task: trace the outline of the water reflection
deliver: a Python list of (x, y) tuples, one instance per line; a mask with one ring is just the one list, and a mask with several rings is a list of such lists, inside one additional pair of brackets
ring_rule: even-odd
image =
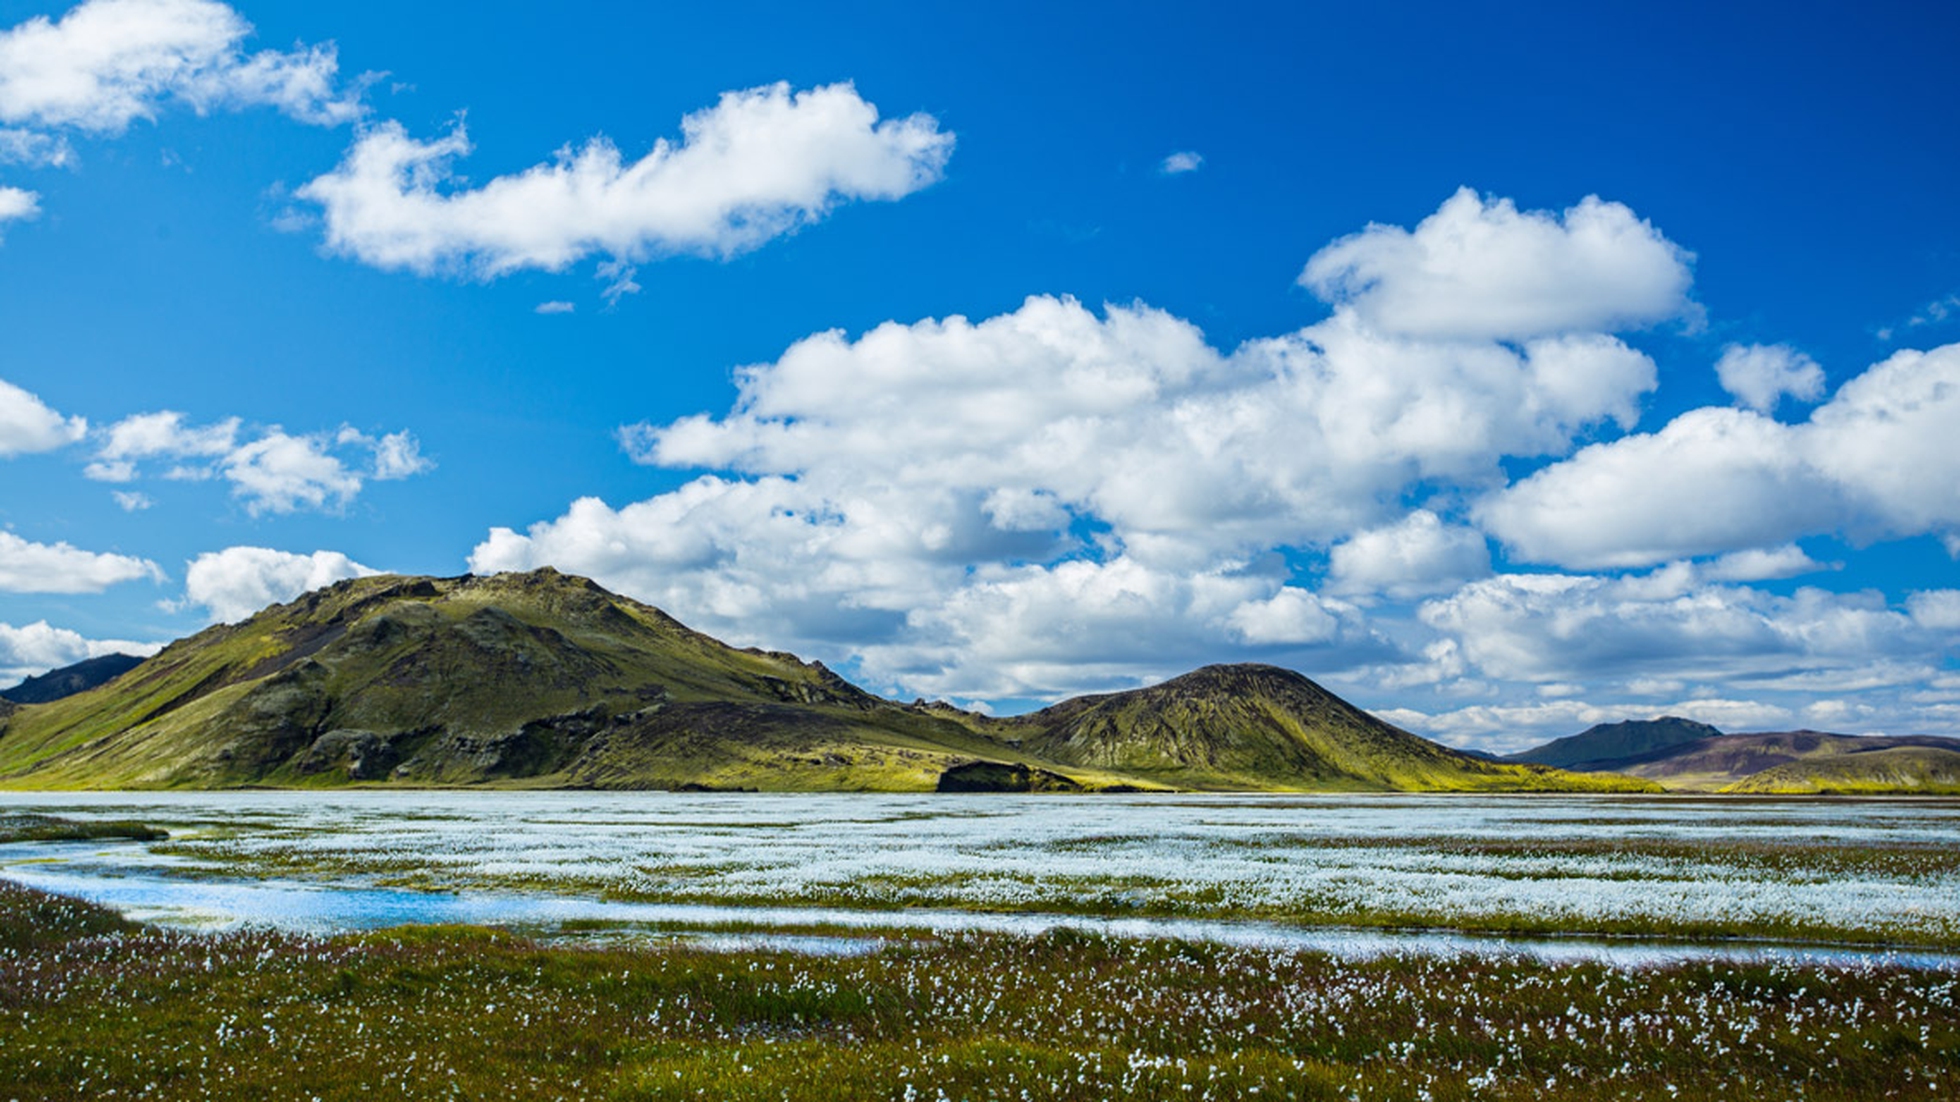
[(726, 951), (779, 950), (834, 956), (874, 952), (889, 940), (958, 932), (985, 932), (1032, 936), (1063, 929), (1122, 938), (1167, 938), (1248, 947), (1313, 951), (1350, 959), (1392, 954), (1517, 956), (1548, 962), (1594, 961), (1630, 968), (1705, 961), (1778, 961), (1798, 964), (1888, 965), (1960, 971), (1960, 955), (1837, 947), (1799, 947), (1729, 943), (1705, 944), (1628, 939), (1497, 937), (1441, 931), (1389, 931), (1216, 920), (923, 910), (867, 911), (817, 907), (763, 907), (625, 902), (546, 893), (417, 891), (368, 885), (237, 879), (193, 872), (177, 860), (148, 853), (139, 846), (68, 842), (0, 846), (0, 878), (111, 907), (136, 920), (185, 929), (214, 931), (251, 926), (314, 934), (332, 934), (418, 923), (498, 926), (549, 938), (660, 940)]

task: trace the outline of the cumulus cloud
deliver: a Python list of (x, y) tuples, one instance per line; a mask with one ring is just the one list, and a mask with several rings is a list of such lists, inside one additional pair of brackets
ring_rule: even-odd
[(343, 507), (363, 486), (360, 476), (348, 470), (338, 457), (329, 453), (322, 437), (291, 436), (275, 428), (259, 438), (242, 445), (224, 456), (222, 472), (250, 514), (293, 512), (303, 508), (318, 509)]
[(43, 135), (64, 128), (95, 134), (119, 134), (137, 119), (153, 119), (167, 102), (179, 101), (199, 112), (262, 105), (272, 106), (303, 122), (328, 125), (352, 120), (361, 114), (357, 94), (340, 90), (333, 46), (297, 47), (292, 52), (264, 51), (247, 56), (241, 48), (253, 27), (232, 8), (212, 0), (87, 0), (57, 20), (38, 15), (0, 34), (0, 121)]
[(1469, 666), (1492, 678), (1535, 683), (1659, 677), (1692, 681), (1772, 684), (1793, 674), (1861, 670), (1883, 661), (1916, 661), (1937, 650), (1937, 644), (1910, 615), (1889, 607), (1881, 595), (1869, 592), (1838, 594), (1805, 587), (1786, 597), (1749, 587), (1709, 583), (1686, 563), (1649, 574), (1619, 578), (1560, 574), (1498, 575), (1421, 605), (1421, 621), (1449, 636)]
[(563, 517), (534, 525), (525, 533), (495, 528), (470, 558), (471, 570), (486, 573), (548, 565), (587, 575), (674, 612), (687, 622), (731, 641), (855, 657), (873, 682), (927, 695), (1050, 698), (1087, 688), (1111, 688), (1159, 678), (1219, 657), (1312, 653), (1317, 665), (1337, 667), (1388, 653), (1343, 606), (1331, 606), (1269, 574), (1239, 570), (1192, 571), (1154, 567), (1131, 557), (1016, 564), (1010, 543), (983, 550), (984, 522), (915, 525), (900, 502), (855, 502), (847, 519), (793, 479), (734, 481), (705, 476), (673, 492), (615, 510), (596, 499), (581, 499)]
[(238, 622), (270, 605), (289, 601), (304, 593), (341, 580), (379, 573), (338, 552), (321, 550), (305, 556), (262, 547), (236, 546), (200, 555), (187, 565), (184, 605), (203, 606), (215, 622)]
[(560, 300), (552, 300), (538, 303), (534, 310), (536, 314), (547, 315), (569, 314), (575, 312), (577, 306), (572, 302)]
[(1960, 424), (1960, 344), (1927, 351), (1901, 351), (1848, 382), (1804, 423), (1789, 426), (1748, 410), (1703, 408), (1683, 414), (1656, 433), (1634, 435), (1589, 447), (1492, 497), (1477, 511), (1480, 519), (1518, 558), (1570, 567), (1624, 567), (1782, 543), (1809, 535), (1838, 534), (1861, 540), (1929, 534), (1954, 542), (1960, 531), (1960, 452), (1951, 446), (1952, 425)]
[[(250, 515), (342, 508), (360, 492), (366, 478), (385, 480), (404, 479), (432, 468), (412, 433), (402, 431), (377, 437), (346, 427), (333, 434), (290, 434), (274, 425), (246, 438), (241, 419), (229, 418), (206, 425), (191, 425), (180, 411), (159, 411), (123, 418), (100, 433), (96, 453), (83, 473), (94, 480), (126, 483), (136, 479), (157, 462), (163, 464), (162, 477), (177, 480), (225, 479)], [(148, 499), (139, 494), (127, 499), (147, 505)], [(366, 473), (349, 463), (365, 463)]]
[(1774, 729), (1789, 726), (1798, 714), (1788, 707), (1764, 701), (1718, 698), (1694, 698), (1663, 705), (1598, 704), (1581, 700), (1561, 700), (1527, 704), (1482, 704), (1432, 712), (1403, 708), (1382, 710), (1379, 714), (1390, 722), (1455, 746), (1472, 746), (1498, 753), (1518, 752), (1601, 723), (1651, 719), (1665, 715), (1685, 717), (1729, 731)]
[(10, 186), (0, 186), (0, 228), (4, 228), (7, 222), (31, 220), (39, 215), (39, 197), (37, 193)]
[(92, 462), (84, 469), (87, 476), (98, 481), (127, 482), (136, 478), (139, 463), (145, 459), (164, 457), (177, 460), (223, 457), (235, 447), (242, 422), (237, 418), (229, 418), (209, 425), (194, 427), (187, 425), (185, 415), (174, 410), (132, 415), (104, 429)]
[(1171, 153), (1159, 164), (1159, 171), (1165, 175), (1176, 175), (1196, 171), (1202, 166), (1204, 159), (1201, 154), (1189, 150)]
[[(1489, 334), (1384, 332), (1341, 292), (1331, 318), (1296, 332), (1220, 351), (1190, 322), (1138, 303), (1094, 311), (1071, 299), (1036, 296), (1003, 316), (885, 323), (856, 338), (821, 332), (737, 373), (738, 399), (728, 414), (625, 427), (621, 442), (642, 463), (713, 471), (672, 492), (616, 510), (592, 498), (525, 532), (497, 528), (472, 556), (473, 569), (518, 569), (546, 563), (594, 575), (717, 632), (855, 658), (868, 670), (923, 691), (969, 696), (1041, 695), (1107, 685), (1117, 669), (1138, 681), (1198, 661), (1292, 650), (1329, 669), (1392, 652), (1355, 610), (1293, 579), (1286, 553), (1327, 549), (1340, 593), (1407, 597), (1488, 573), (1488, 554), (1478, 534), (1429, 512), (1410, 518), (1403, 499), (1413, 486), (1501, 487), (1504, 457), (1568, 453), (1577, 435), (1605, 422), (1630, 427), (1657, 374), (1652, 361), (1608, 332), (1561, 328)], [(1516, 252), (1506, 233), (1542, 238), (1547, 217), (1512, 214), (1484, 236)], [(1643, 255), (1655, 239), (1642, 222), (1620, 243)], [(1402, 271), (1382, 271), (1378, 287), (1403, 301)], [(1613, 219), (1588, 207), (1563, 226)], [(1586, 240), (1587, 256), (1605, 265), (1609, 246)], [(1565, 312), (1560, 325), (1619, 316)]]
[(1510, 199), (1484, 199), (1465, 187), (1413, 230), (1378, 224), (1327, 246), (1308, 261), (1299, 281), (1326, 300), (1347, 305), (1379, 332), (1434, 338), (1523, 339), (1573, 331), (1612, 331), (1688, 315), (1691, 256), (1623, 205), (1590, 197), (1559, 215), (1538, 211), (1520, 212)]
[[(842, 503), (890, 493), (911, 499), (910, 512), (984, 540), (999, 537), (1003, 494), (1044, 505), (1052, 525), (1075, 514), (1105, 521), (1128, 552), (1156, 563), (1330, 540), (1398, 514), (1400, 489), (1418, 479), (1501, 485), (1500, 457), (1562, 452), (1584, 424), (1632, 417), (1635, 397), (1654, 383), (1652, 362), (1607, 335), (1548, 338), (1516, 348), (1489, 342), (1430, 343), (1387, 338), (1362, 328), (1348, 311), (1298, 333), (1219, 353), (1192, 324), (1146, 306), (1109, 307), (1101, 319), (1074, 300), (1035, 297), (1013, 313), (975, 323), (963, 318), (883, 325), (852, 342), (834, 331), (802, 340), (775, 363), (743, 369), (734, 412), (626, 429), (628, 450), (644, 462), (790, 476)], [(986, 518), (954, 517), (992, 503)]]
[(69, 629), (54, 627), (44, 620), (22, 626), (0, 623), (0, 685), (10, 686), (27, 677), (34, 676), (90, 658), (119, 653), (148, 657), (163, 648), (162, 644), (110, 639), (89, 639)]
[(1382, 593), (1399, 599), (1446, 591), (1490, 572), (1489, 550), (1484, 536), (1473, 528), (1446, 524), (1436, 513), (1417, 508), (1396, 524), (1362, 531), (1330, 549), (1329, 587), (1337, 592), (1352, 594)]
[(1960, 590), (1944, 589), (1915, 592), (1908, 597), (1907, 607), (1913, 619), (1923, 627), (1937, 631), (1960, 631)]
[(460, 186), (451, 166), (472, 149), (460, 121), (445, 137), (418, 141), (396, 122), (382, 123), (363, 132), (338, 168), (298, 189), (297, 197), (319, 204), (324, 214), (329, 248), (378, 267), (428, 273), (445, 270), (489, 278), (524, 268), (559, 270), (596, 252), (622, 263), (675, 252), (725, 256), (749, 249), (818, 219), (846, 200), (895, 200), (939, 180), (954, 139), (926, 114), (886, 120), (847, 83), (796, 92), (780, 84), (724, 94), (715, 106), (683, 118), (681, 142), (659, 141), (643, 156), (629, 163), (617, 146), (603, 136), (561, 151), (553, 161), (473, 187)]
[(1821, 397), (1826, 382), (1822, 368), (1808, 356), (1786, 345), (1747, 345), (1731, 344), (1726, 347), (1716, 366), (1718, 378), (1723, 388), (1749, 408), (1765, 414), (1771, 413), (1784, 395), (1809, 402)]
[(4, 380), (0, 380), (0, 457), (25, 453), (49, 451), (68, 445), (82, 438), (87, 432), (87, 422), (79, 417), (64, 417), (50, 408), (35, 395)]
[(46, 544), (29, 541), (11, 532), (0, 530), (0, 591), (20, 593), (96, 593), (118, 583), (145, 578), (162, 582), (164, 575), (155, 563), (136, 557), (117, 554), (92, 552), (76, 548), (65, 542)]
[(1699, 576), (1712, 581), (1745, 582), (1789, 578), (1836, 568), (1831, 565), (1818, 562), (1793, 543), (1773, 548), (1753, 548), (1727, 554), (1698, 566)]

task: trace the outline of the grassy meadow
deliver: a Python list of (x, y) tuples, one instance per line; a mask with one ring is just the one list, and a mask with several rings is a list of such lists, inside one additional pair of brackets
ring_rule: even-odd
[(1343, 961), (1312, 954), (1058, 933), (1038, 938), (960, 935), (897, 942), (865, 955), (825, 956), (623, 945), (543, 944), (487, 929), (410, 927), (327, 939), (253, 932), (199, 935), (135, 926), (104, 910), (0, 882), (0, 1080), (7, 1098), (358, 1099), (1408, 1099), (1951, 1098), (1960, 1088), (1960, 979), (1952, 972), (1757, 964), (1634, 969), (1476, 957)]

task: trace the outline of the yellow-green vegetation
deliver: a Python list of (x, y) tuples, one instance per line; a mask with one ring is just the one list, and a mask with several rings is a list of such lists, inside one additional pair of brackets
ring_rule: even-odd
[(1412, 1099), (1951, 1098), (1960, 1084), (1960, 979), (1951, 972), (1774, 964), (1701, 964), (1647, 970), (1478, 958), (1341, 960), (1307, 953), (1055, 934), (1036, 938), (950, 937), (845, 957), (644, 947), (544, 945), (480, 928), (408, 928), (325, 940), (247, 933), (200, 937), (132, 927), (107, 912), (0, 883), (0, 1078), (13, 1098), (96, 1099), (436, 1098), (805, 1100), (868, 1099)]
[(0, 813), (0, 843), (100, 840), (162, 841), (169, 837), (168, 832), (142, 823), (130, 821), (77, 821), (55, 816), (29, 813)]
[(1933, 795), (1960, 795), (1960, 752), (1921, 746), (1903, 746), (1781, 764), (1758, 772), (1722, 788), (1726, 793), (1860, 795), (1910, 793)]
[(1104, 769), (1181, 787), (1221, 789), (1284, 788), (1319, 791), (1557, 791), (1658, 792), (1653, 783), (1611, 774), (1588, 775), (1577, 784), (1573, 774), (1542, 766), (1499, 763), (1466, 756), (1382, 722), (1295, 673), (1265, 665), (1210, 666), (1146, 689), (1074, 699), (1014, 721), (1012, 728), (1026, 732), (1023, 745), (1050, 760)]
[(941, 704), (899, 704), (867, 694), (821, 666), (782, 653), (734, 649), (590, 582), (545, 569), (526, 574), (449, 578), (382, 576), (345, 581), (179, 642), (108, 684), (51, 702), (20, 706), (0, 716), (0, 785), (19, 788), (90, 788), (491, 784), (544, 787), (932, 791), (949, 771), (980, 764), (1006, 767), (965, 773), (1026, 790), (1193, 788), (1257, 790), (1651, 791), (1651, 782), (1487, 762), (1450, 751), (1361, 713), (1294, 672), (1259, 666), (1212, 667), (1152, 689), (1075, 701), (1020, 720), (996, 720)]

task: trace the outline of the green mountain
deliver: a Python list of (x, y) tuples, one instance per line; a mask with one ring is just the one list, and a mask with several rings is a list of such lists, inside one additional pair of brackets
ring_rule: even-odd
[(1216, 667), (1147, 690), (1072, 701), (1029, 717), (1001, 721), (940, 705), (903, 705), (867, 694), (823, 667), (784, 653), (732, 648), (594, 583), (547, 569), (525, 574), (451, 578), (380, 576), (340, 582), (235, 624), (216, 626), (174, 644), (109, 684), (47, 703), (0, 709), (0, 786), (19, 788), (310, 786), (365, 784), (805, 790), (1046, 790), (1130, 788), (1623, 790), (1642, 782), (1474, 760), (1367, 717), (1296, 674), (1266, 667)]
[(37, 676), (27, 678), (12, 688), (0, 693), (0, 700), (18, 704), (50, 702), (104, 684), (141, 663), (141, 657), (118, 653), (95, 657)]
[[(1026, 749), (1050, 761), (1105, 770), (1179, 787), (1236, 789), (1262, 787), (1259, 778), (1285, 776), (1310, 789), (1457, 791), (1566, 788), (1572, 775), (1542, 768), (1497, 763), (1456, 752), (1390, 725), (1350, 705), (1298, 673), (1265, 665), (1210, 666), (1145, 689), (1073, 699), (1013, 721)], [(1623, 790), (1643, 790), (1646, 786), (1624, 785)]]
[(1615, 764), (1646, 756), (1691, 742), (1723, 735), (1720, 730), (1710, 725), (1675, 716), (1664, 716), (1649, 720), (1632, 720), (1596, 725), (1578, 734), (1564, 737), (1522, 752), (1506, 756), (1501, 760), (1532, 763), (1582, 771), (1615, 770)]

